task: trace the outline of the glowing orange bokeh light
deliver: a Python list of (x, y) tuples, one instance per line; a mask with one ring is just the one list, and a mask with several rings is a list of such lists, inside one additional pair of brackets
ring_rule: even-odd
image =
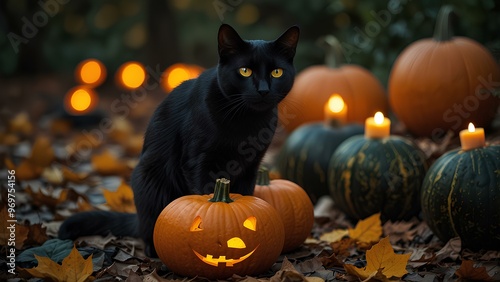
[(79, 86), (71, 89), (67, 92), (65, 99), (65, 107), (67, 112), (74, 115), (81, 115), (89, 112), (93, 110), (97, 104), (98, 98), (97, 94), (91, 89), (83, 86)]
[(77, 81), (82, 84), (88, 85), (92, 87), (95, 87), (103, 83), (106, 77), (106, 69), (102, 62), (96, 59), (88, 59), (79, 63), (75, 70), (75, 76)]
[(172, 90), (183, 82), (187, 80), (195, 78), (199, 76), (203, 70), (202, 68), (197, 66), (178, 63), (173, 65), (166, 69), (162, 75), (162, 79), (161, 84), (164, 90), (171, 93)]
[(146, 72), (144, 67), (141, 63), (137, 62), (127, 62), (120, 66), (117, 72), (117, 83), (121, 86), (127, 89), (134, 89), (139, 88), (143, 84), (146, 79)]

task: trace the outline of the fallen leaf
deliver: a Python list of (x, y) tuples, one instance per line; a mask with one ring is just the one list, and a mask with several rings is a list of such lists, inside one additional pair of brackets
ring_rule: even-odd
[(460, 256), (461, 246), (461, 240), (458, 236), (454, 238), (450, 239), (442, 249), (437, 252), (436, 253), (435, 263), (437, 263), (447, 258), (452, 258), (450, 259), (455, 260)]
[(379, 241), (382, 234), (382, 227), (380, 217), (380, 212), (362, 220), (359, 220), (354, 229), (349, 228), (348, 230), (350, 238), (360, 243), (368, 243), (368, 244)]
[(334, 254), (342, 260), (350, 256), (351, 254), (351, 249), (354, 249), (354, 245), (355, 241), (351, 238), (349, 237), (345, 237), (340, 240), (341, 241), (334, 242), (330, 244), (334, 252)]
[(124, 162), (120, 160), (115, 156), (108, 150), (104, 150), (101, 154), (95, 154), (91, 157), (91, 161), (93, 168), (94, 166), (95, 171), (102, 175), (126, 175), (131, 172), (131, 168)]
[(281, 269), (275, 273), (275, 275), (270, 278), (270, 282), (295, 281), (293, 282), (304, 282), (308, 281), (304, 275), (296, 270), (292, 263), (285, 257), (285, 259), (283, 260)]
[(397, 222), (387, 221), (383, 226), (383, 234), (390, 237), (391, 244), (395, 244), (399, 241), (406, 242), (411, 242), (415, 235), (415, 230), (411, 228), (418, 224), (418, 220), (415, 219), (414, 221), (401, 221)]
[(45, 168), (49, 166), (53, 161), (55, 159), (54, 152), (49, 139), (46, 137), (38, 137), (35, 141), (32, 148), (30, 156), (27, 158), (22, 160), (17, 167), (12, 161), (11, 159), (7, 158), (5, 159), (5, 163), (8, 169), (16, 170), (16, 178), (19, 180), (28, 180), (35, 179), (41, 176)]
[(41, 136), (35, 140), (33, 145), (31, 155), (29, 158), (30, 162), (36, 166), (44, 168), (50, 165), (55, 158), (54, 151), (52, 147), (51, 142), (47, 137)]
[(492, 277), (487, 273), (486, 269), (487, 268), (483, 266), (479, 267), (474, 267), (474, 262), (470, 260), (462, 260), (461, 267), (457, 270), (456, 270), (455, 274), (459, 277), (466, 280), (481, 281), (492, 281)]
[(112, 140), (118, 143), (122, 143), (125, 139), (126, 140), (133, 135), (133, 127), (128, 119), (121, 117), (116, 117), (111, 120), (111, 129), (108, 134), (108, 137)]
[(121, 212), (132, 213), (136, 213), (136, 210), (134, 202), (133, 191), (129, 185), (127, 185), (122, 179), (122, 182), (115, 192), (110, 191), (105, 189), (103, 191), (103, 195), (106, 200), (107, 205), (114, 211)]
[(8, 131), (11, 133), (17, 133), (27, 136), (25, 135), (30, 135), (33, 131), (33, 126), (29, 119), (29, 115), (25, 112), (21, 112), (12, 118), (9, 122), (8, 127)]
[(33, 224), (28, 226), (28, 235), (26, 240), (23, 245), (41, 245), (47, 241), (48, 240), (48, 236), (46, 230), (47, 228), (42, 225), (41, 223), (36, 223), (38, 224)]
[(89, 279), (93, 271), (92, 254), (85, 260), (74, 246), (69, 255), (65, 258), (63, 260), (61, 265), (49, 259), (51, 258), (34, 255), (38, 262), (38, 266), (30, 269), (24, 269), (29, 273), (35, 277), (40, 278), (47, 278), (55, 281), (66, 282), (72, 281), (77, 282), (89, 281)]
[(344, 267), (349, 274), (356, 276), (363, 280), (374, 278), (374, 279), (382, 281), (388, 281), (393, 277), (400, 278), (407, 273), (406, 267), (410, 254), (395, 254), (388, 237), (382, 239), (369, 250), (366, 253), (367, 266), (363, 268), (358, 268), (351, 264), (345, 264)]
[(349, 231), (345, 229), (335, 229), (334, 231), (328, 232), (325, 233), (320, 236), (320, 240), (325, 241), (329, 243), (337, 242), (339, 241), (346, 236), (349, 236)]
[(89, 175), (89, 173), (81, 172), (83, 173), (77, 173), (73, 171), (67, 167), (63, 166), (62, 169), (62, 173), (64, 180), (68, 182), (72, 182), (78, 184), (85, 182)]

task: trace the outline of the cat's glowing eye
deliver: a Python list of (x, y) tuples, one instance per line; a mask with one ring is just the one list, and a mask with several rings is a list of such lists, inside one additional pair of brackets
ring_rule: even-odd
[(278, 78), (282, 76), (283, 74), (283, 69), (279, 68), (276, 69), (275, 69), (271, 72), (271, 76), (275, 78)]
[(250, 77), (252, 74), (252, 70), (248, 68), (242, 67), (244, 68), (239, 68), (239, 73), (244, 77)]

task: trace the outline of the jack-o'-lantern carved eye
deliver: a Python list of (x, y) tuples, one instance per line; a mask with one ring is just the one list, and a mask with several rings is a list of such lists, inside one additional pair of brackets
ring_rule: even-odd
[(197, 231), (201, 231), (203, 230), (202, 225), (202, 221), (200, 216), (197, 216), (194, 220), (190, 228), (190, 231), (194, 232)]
[(244, 221), (243, 226), (253, 231), (256, 231), (256, 217), (252, 216), (250, 216)]

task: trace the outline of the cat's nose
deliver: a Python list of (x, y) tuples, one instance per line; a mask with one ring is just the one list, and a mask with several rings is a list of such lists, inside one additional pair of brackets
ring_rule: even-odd
[(258, 86), (258, 93), (262, 96), (266, 96), (269, 92), (269, 87), (267, 82), (263, 80), (260, 80)]

